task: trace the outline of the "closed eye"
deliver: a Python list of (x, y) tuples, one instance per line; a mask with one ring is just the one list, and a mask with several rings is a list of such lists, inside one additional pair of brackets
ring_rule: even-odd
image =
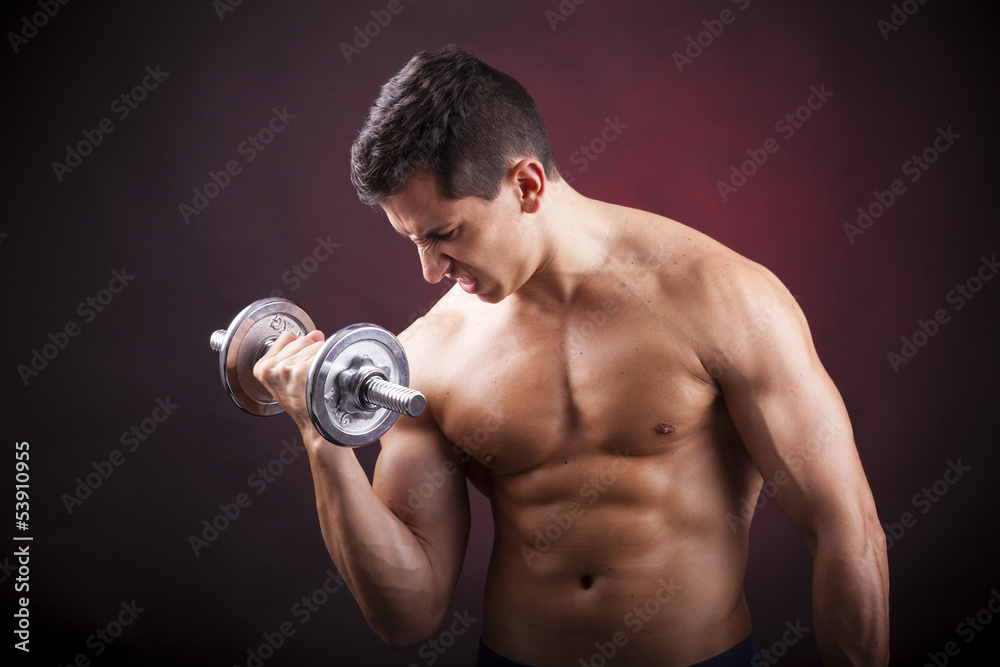
[(446, 232), (432, 232), (425, 235), (422, 238), (428, 241), (448, 241), (453, 239), (457, 236), (458, 226)]
[(397, 230), (397, 233), (404, 238), (411, 238), (419, 246), (432, 242), (443, 241), (450, 241), (457, 237), (459, 230), (459, 225), (445, 232), (437, 230), (430, 231), (417, 237), (411, 237)]

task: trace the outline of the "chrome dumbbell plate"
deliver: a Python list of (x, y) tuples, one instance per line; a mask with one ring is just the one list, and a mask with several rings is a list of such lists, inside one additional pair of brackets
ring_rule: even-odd
[(311, 319), (298, 305), (285, 299), (270, 298), (255, 301), (237, 315), (228, 329), (215, 333), (212, 338), (212, 347), (220, 352), (219, 368), (223, 383), (229, 394), (241, 409), (254, 415), (270, 416), (284, 411), (253, 375), (254, 365), (270, 344), (284, 331), (293, 331), (298, 337), (316, 329)]
[[(307, 403), (313, 423), (324, 438), (342, 446), (355, 447), (370, 443), (382, 436), (395, 422), (400, 413), (386, 408), (377, 407), (365, 402), (361, 388), (369, 378), (379, 377), (406, 388), (409, 381), (409, 370), (404, 350), (396, 338), (389, 332), (375, 325), (364, 323), (346, 327), (327, 340), (314, 360), (307, 385)], [(419, 397), (417, 415), (423, 408), (423, 396)]]

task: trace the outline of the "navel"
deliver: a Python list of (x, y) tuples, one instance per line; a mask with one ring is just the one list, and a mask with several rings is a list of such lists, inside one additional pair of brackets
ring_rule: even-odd
[(581, 577), (580, 582), (581, 588), (587, 590), (591, 588), (593, 584), (594, 578), (589, 574), (585, 574)]
[(665, 422), (662, 422), (653, 427), (653, 429), (658, 435), (672, 435), (675, 431), (675, 427), (670, 424)]

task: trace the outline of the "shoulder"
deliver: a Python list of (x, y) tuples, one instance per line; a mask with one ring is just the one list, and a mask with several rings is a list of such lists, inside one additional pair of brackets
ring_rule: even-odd
[(773, 272), (696, 229), (677, 221), (647, 213), (626, 209), (627, 223), (623, 245), (626, 261), (640, 267), (654, 293), (653, 298), (689, 336), (700, 358), (716, 359), (756, 347), (753, 343), (762, 343), (788, 335), (800, 338), (808, 332), (803, 314), (791, 293)]
[(406, 353), (410, 374), (410, 385), (428, 395), (428, 405), (432, 404), (431, 395), (439, 397), (440, 393), (447, 394), (449, 383), (456, 369), (469, 359), (476, 356), (478, 348), (477, 337), (471, 334), (484, 317), (483, 309), (490, 306), (480, 302), (477, 298), (465, 292), (456, 284), (424, 315), (412, 323), (398, 338)]
[(416, 320), (398, 336), (410, 355), (411, 351), (416, 354), (425, 355), (450, 343), (461, 334), (472, 315), (472, 311), (479, 305), (478, 299), (467, 294), (456, 284), (437, 301), (426, 314)]
[(427, 407), (420, 417), (409, 421), (414, 425), (423, 423), (428, 426), (438, 423), (440, 415), (436, 415), (434, 409), (440, 402), (444, 374), (442, 370), (446, 364), (448, 351), (454, 349), (456, 338), (460, 337), (467, 318), (464, 294), (457, 285), (442, 296), (428, 312), (414, 321), (397, 336), (405, 352), (409, 374), (409, 386), (423, 393), (427, 400)]
[(718, 248), (696, 253), (677, 277), (687, 283), (695, 304), (702, 309), (702, 314), (714, 324), (744, 324), (762, 319), (772, 319), (779, 314), (790, 310), (799, 311), (794, 298), (786, 287), (772, 271), (762, 265), (718, 244)]
[(613, 215), (619, 216), (623, 222), (625, 231), (622, 237), (621, 256), (628, 263), (657, 274), (667, 291), (681, 290), (688, 292), (689, 297), (702, 295), (711, 301), (725, 296), (728, 302), (735, 294), (754, 295), (772, 295), (776, 292), (787, 291), (774, 274), (763, 266), (743, 256), (702, 232), (675, 220), (643, 211), (612, 206)]

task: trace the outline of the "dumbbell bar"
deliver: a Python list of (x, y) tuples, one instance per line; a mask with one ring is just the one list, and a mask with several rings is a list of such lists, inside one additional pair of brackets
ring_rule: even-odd
[[(400, 413), (415, 417), (423, 412), (427, 401), (421, 393), (408, 387), (408, 366), (404, 350), (391, 333), (373, 324), (355, 324), (340, 330), (326, 341), (312, 363), (307, 384), (307, 406), (311, 420), (323, 437), (338, 445), (352, 447), (368, 444), (378, 439), (392, 426)], [(300, 307), (287, 299), (271, 298), (253, 302), (235, 317), (228, 329), (215, 331), (210, 338), (211, 348), (220, 353), (220, 373), (224, 387), (239, 407), (250, 414), (265, 416), (280, 414), (283, 410), (253, 374), (253, 367), (283, 331), (291, 331), (300, 337), (315, 328), (311, 319)]]

